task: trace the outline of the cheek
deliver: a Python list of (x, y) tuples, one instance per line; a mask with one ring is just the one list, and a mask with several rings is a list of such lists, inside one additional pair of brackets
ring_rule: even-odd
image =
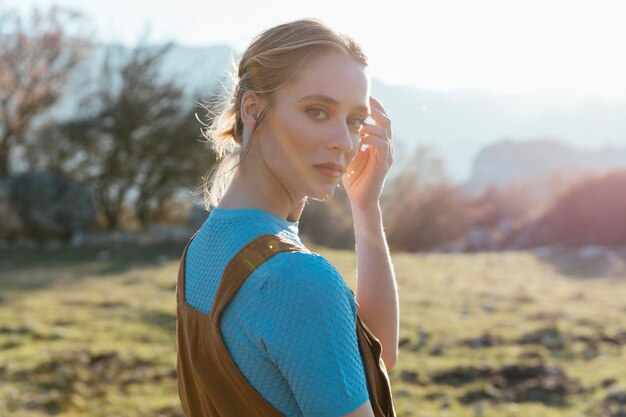
[(293, 161), (306, 157), (311, 152), (319, 145), (321, 134), (321, 129), (312, 123), (297, 117), (286, 118), (275, 131), (275, 139), (282, 152), (286, 154)]

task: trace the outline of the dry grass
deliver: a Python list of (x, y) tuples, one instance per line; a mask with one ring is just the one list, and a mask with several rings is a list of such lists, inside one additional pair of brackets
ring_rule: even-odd
[[(617, 411), (620, 390), (626, 390), (626, 277), (584, 278), (563, 275), (552, 263), (525, 252), (477, 254), (393, 254), (401, 302), (401, 350), (398, 365), (390, 372), (398, 416), (447, 416), (608, 416)], [(148, 248), (114, 248), (106, 258), (99, 249), (5, 252), (0, 254), (4, 261), (0, 281), (0, 416), (181, 416), (175, 382), (175, 283), (181, 246), (163, 246)], [(331, 260), (354, 290), (356, 261), (353, 252), (313, 248)]]

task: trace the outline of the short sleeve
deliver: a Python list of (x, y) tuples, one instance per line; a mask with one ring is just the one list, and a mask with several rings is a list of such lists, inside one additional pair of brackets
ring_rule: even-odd
[(277, 260), (260, 293), (263, 308), (257, 320), (259, 335), (270, 359), (278, 368), (290, 386), (303, 415), (307, 417), (325, 417), (342, 416), (356, 409), (369, 398), (363, 364), (359, 351), (356, 329), (356, 306), (352, 293), (335, 268), (322, 257), (311, 252), (290, 252), (277, 255), (269, 261)]

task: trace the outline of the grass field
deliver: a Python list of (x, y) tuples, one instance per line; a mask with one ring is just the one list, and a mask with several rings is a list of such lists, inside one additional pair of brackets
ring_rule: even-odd
[[(554, 259), (537, 258), (532, 252), (517, 252), (472, 254), (393, 254), (401, 302), (400, 357), (390, 375), (398, 416), (490, 416), (586, 416), (610, 417), (626, 416), (626, 277), (602, 277), (567, 275)], [(145, 247), (120, 246), (109, 248), (3, 250), (0, 254), (0, 416), (182, 416), (176, 391), (175, 368), (175, 285), (182, 244)], [(310, 246), (335, 264), (354, 290), (355, 253)]]

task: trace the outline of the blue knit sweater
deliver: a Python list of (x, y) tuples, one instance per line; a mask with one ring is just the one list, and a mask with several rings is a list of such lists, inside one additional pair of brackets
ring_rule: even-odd
[[(223, 313), (221, 319), (221, 330), (224, 341), (233, 359), (252, 386), (275, 408), (287, 417), (326, 417), (341, 416), (354, 410), (368, 399), (364, 367), (359, 351), (356, 333), (356, 303), (350, 290), (336, 269), (324, 258), (312, 251), (279, 253), (263, 264), (249, 276)], [(185, 272), (185, 299), (192, 307), (205, 313), (210, 311), (223, 271), (230, 260), (243, 246), (262, 234), (277, 234), (303, 247), (298, 235), (298, 222), (291, 222), (259, 209), (223, 209), (218, 207), (213, 209), (188, 248)]]

